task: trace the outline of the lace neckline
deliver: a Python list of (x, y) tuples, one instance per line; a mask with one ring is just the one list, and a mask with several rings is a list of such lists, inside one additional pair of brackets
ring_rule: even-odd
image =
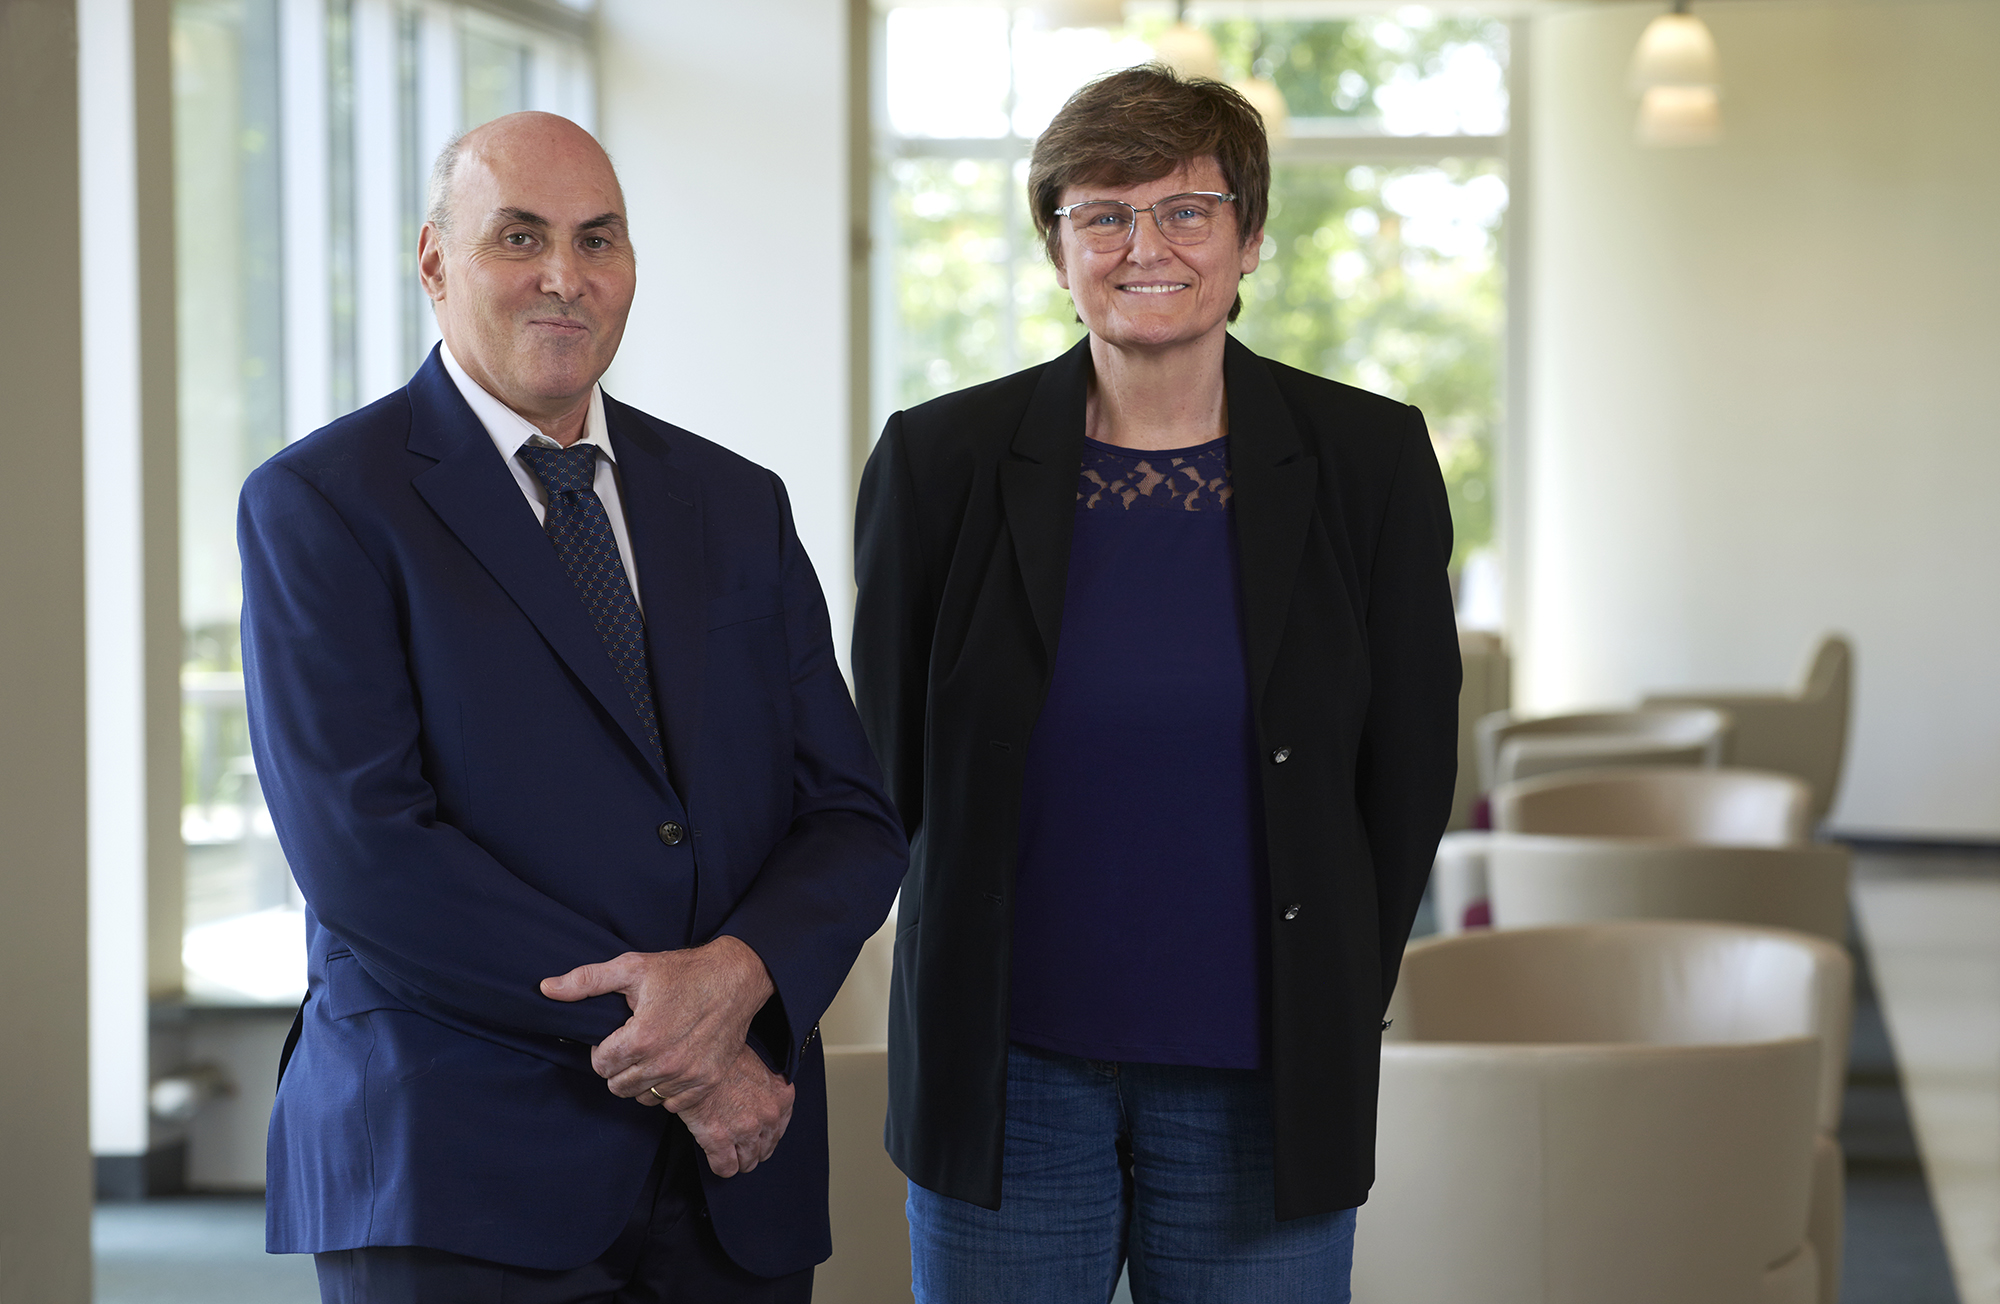
[(1077, 499), (1079, 511), (1117, 507), (1127, 510), (1171, 510), (1194, 512), (1228, 510), (1232, 497), (1227, 436), (1191, 448), (1159, 450), (1130, 449), (1086, 438)]

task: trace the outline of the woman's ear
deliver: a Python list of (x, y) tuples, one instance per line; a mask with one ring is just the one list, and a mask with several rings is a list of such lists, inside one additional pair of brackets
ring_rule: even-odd
[(1257, 268), (1261, 260), (1261, 249), (1264, 239), (1264, 233), (1261, 228), (1248, 236), (1242, 246), (1242, 257), (1240, 261), (1240, 271), (1242, 275), (1252, 274)]

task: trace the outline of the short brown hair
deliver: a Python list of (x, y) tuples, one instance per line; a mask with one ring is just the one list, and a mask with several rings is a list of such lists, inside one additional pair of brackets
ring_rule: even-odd
[[(1054, 211), (1065, 188), (1088, 183), (1122, 186), (1158, 179), (1206, 156), (1215, 158), (1236, 201), (1239, 233), (1245, 239), (1262, 230), (1268, 211), (1270, 172), (1268, 141), (1261, 116), (1243, 95), (1230, 86), (1208, 78), (1185, 77), (1158, 63), (1108, 73), (1073, 94), (1035, 143), (1027, 181), (1030, 211), (1051, 263), (1061, 266), (1059, 225)], [(1228, 316), (1234, 322), (1241, 308), (1240, 293)]]

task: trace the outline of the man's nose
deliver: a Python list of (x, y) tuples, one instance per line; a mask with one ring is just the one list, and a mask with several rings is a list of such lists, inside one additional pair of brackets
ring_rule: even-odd
[(574, 248), (565, 242), (552, 248), (542, 262), (542, 291), (567, 302), (581, 296), (584, 286), (580, 256)]

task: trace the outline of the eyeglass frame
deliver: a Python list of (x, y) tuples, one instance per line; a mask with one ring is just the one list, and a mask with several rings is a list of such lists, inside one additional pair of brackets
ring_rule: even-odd
[[(1193, 197), (1212, 198), (1233, 204), (1239, 197), (1236, 192), (1180, 192), (1166, 197), (1142, 209), (1123, 201), (1104, 199), (1084, 200), (1053, 210), (1053, 218), (1068, 218), (1075, 209), (1096, 204), (1113, 204), (1127, 208), (1133, 216), (1125, 238), (1119, 248), (1130, 244), (1136, 237), (1139, 213), (1151, 213), (1163, 239), (1179, 247), (1193, 247), (1205, 242), (1210, 237), (1206, 233), (1198, 240), (1183, 244), (1166, 233), (1163, 221), (1157, 211), (1160, 206), (1182, 198)], [(1073, 218), (1071, 228), (1079, 233), (1079, 238), (1083, 238), (1081, 229), (1076, 227)]]

